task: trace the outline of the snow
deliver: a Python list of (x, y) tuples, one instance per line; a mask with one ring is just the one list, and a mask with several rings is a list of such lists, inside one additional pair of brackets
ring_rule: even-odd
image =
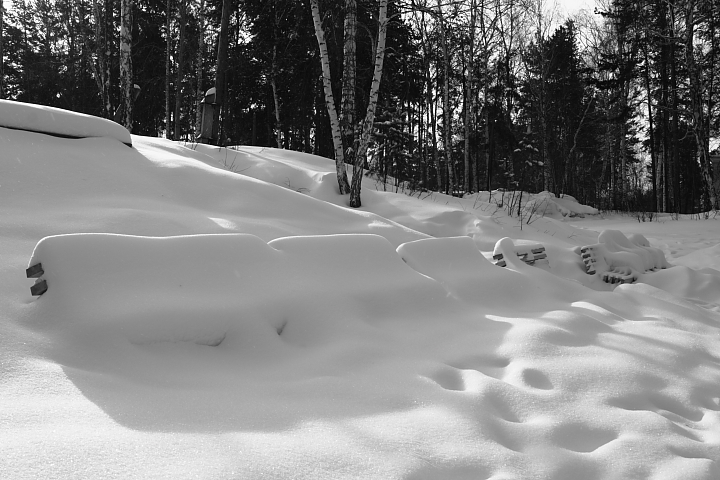
[(0, 100), (0, 127), (37, 132), (55, 136), (75, 138), (104, 137), (115, 139), (131, 147), (131, 137), (128, 131), (122, 126), (110, 120), (52, 107), (23, 103), (7, 100)]
[[(133, 136), (131, 149), (114, 138), (62, 138), (0, 127), (0, 475), (9, 479), (60, 478), (493, 479), (720, 479), (720, 222), (670, 217), (640, 224), (633, 216), (598, 215), (573, 199), (524, 194), (523, 203), (545, 198), (561, 215), (520, 220), (498, 205), (498, 192), (455, 198), (442, 195), (395, 193), (366, 177), (361, 210), (347, 209), (347, 198), (335, 194), (333, 162), (306, 154), (254, 147), (227, 149)], [(605, 284), (600, 273), (588, 275), (578, 250), (591, 245), (604, 264), (600, 269), (634, 268), (638, 280), (630, 284)], [(32, 298), (24, 269), (41, 262), (48, 291)], [(548, 263), (530, 267), (515, 254), (537, 244), (544, 246)], [(507, 267), (493, 265), (493, 252), (503, 253)]]

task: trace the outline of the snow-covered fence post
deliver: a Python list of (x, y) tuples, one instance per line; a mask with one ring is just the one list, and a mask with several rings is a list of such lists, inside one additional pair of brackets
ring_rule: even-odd
[(215, 120), (215, 111), (217, 107), (216, 101), (216, 89), (213, 87), (207, 91), (203, 100), (200, 104), (201, 114), (201, 119), (199, 131), (197, 132), (198, 142), (206, 144), (209, 143), (213, 143), (217, 138), (218, 129)]

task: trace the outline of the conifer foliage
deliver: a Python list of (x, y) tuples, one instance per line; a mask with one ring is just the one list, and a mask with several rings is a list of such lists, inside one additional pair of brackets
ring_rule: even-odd
[[(200, 103), (209, 89), (215, 87), (217, 143), (259, 145), (316, 153), (336, 160), (339, 192), (352, 195), (348, 203), (359, 207), (362, 174), (378, 180), (378, 187), (409, 192), (436, 191), (457, 195), (499, 189), (567, 194), (602, 209), (684, 213), (718, 209), (718, 172), (720, 7), (713, 0), (599, 0), (596, 11), (563, 16), (544, 0), (10, 0), (0, 11), (0, 97), (60, 107), (114, 119), (135, 133), (195, 142), (202, 122)], [(355, 173), (350, 181), (346, 172), (351, 164)]]

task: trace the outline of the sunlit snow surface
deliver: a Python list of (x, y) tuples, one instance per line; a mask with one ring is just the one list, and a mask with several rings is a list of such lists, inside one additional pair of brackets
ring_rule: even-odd
[[(522, 226), (496, 207), (498, 192), (460, 199), (439, 195), (391, 193), (366, 178), (363, 210), (346, 209), (347, 199), (336, 195), (333, 162), (308, 155), (253, 147), (226, 150), (203, 146), (192, 149), (165, 140), (132, 137), (133, 150), (112, 138), (70, 140), (0, 127), (0, 478), (47, 478), (508, 479), (720, 479), (720, 222), (671, 219), (642, 224), (631, 217), (540, 218)], [(598, 242), (598, 233), (610, 229), (643, 234), (675, 267), (642, 274), (637, 284), (615, 286), (587, 273), (574, 248)], [(506, 269), (492, 264), (492, 248), (501, 237), (544, 244), (550, 268), (531, 267), (509, 255)], [(40, 261), (49, 289), (42, 297), (32, 297), (25, 267)], [(557, 210), (582, 213), (584, 208), (564, 198)]]
[(128, 131), (121, 125), (109, 120), (69, 111), (58, 108), (18, 102), (0, 99), (0, 127), (12, 129), (36, 132), (67, 138), (89, 138), (100, 137), (113, 138), (131, 147), (131, 137)]

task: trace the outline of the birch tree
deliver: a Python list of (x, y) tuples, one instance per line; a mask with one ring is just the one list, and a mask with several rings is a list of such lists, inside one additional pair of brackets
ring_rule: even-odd
[(270, 81), (273, 94), (274, 109), (276, 124), (276, 145), (278, 149), (282, 149), (282, 125), (280, 113), (280, 107), (279, 94), (276, 80), (277, 72), (277, 39), (274, 39), (271, 70), (270, 75)]
[[(384, 60), (388, 18), (387, 16), (388, 0), (380, 0), (378, 19), (378, 30), (373, 75), (365, 118), (360, 127), (358, 136), (347, 150), (354, 157), (353, 180), (351, 189), (348, 184), (345, 163), (345, 152), (343, 146), (343, 133), (336, 111), (332, 88), (329, 58), (317, 0), (311, 0), (311, 7), (316, 36), (320, 52), (325, 100), (330, 119), (339, 188), (341, 194), (350, 193), (350, 206), (356, 208), (361, 206), (361, 198), (360, 194), (364, 165), (373, 128)], [(350, 78), (343, 78), (343, 112), (346, 116), (342, 121), (347, 122), (354, 107), (354, 95), (355, 59), (345, 59), (343, 69)], [(350, 9), (350, 19), (345, 18), (344, 29), (349, 36), (345, 40), (344, 48), (346, 53), (354, 56), (355, 48), (356, 0), (347, 0), (346, 6)]]
[(380, 0), (378, 20), (378, 36), (376, 44), (376, 48), (374, 70), (365, 119), (362, 125), (360, 142), (356, 155), (353, 173), (353, 179), (350, 197), (350, 207), (357, 208), (361, 206), (361, 200), (360, 193), (364, 162), (366, 157), (371, 133), (372, 133), (383, 68), (387, 30), (388, 20), (387, 16), (388, 0)]
[(322, 73), (323, 86), (326, 106), (329, 116), (334, 150), (335, 154), (336, 170), (340, 194), (346, 194), (350, 193), (350, 186), (347, 178), (341, 132), (334, 100), (332, 89), (329, 56), (321, 19), (319, 9), (318, 0), (311, 0), (311, 8), (315, 32), (319, 47)]

